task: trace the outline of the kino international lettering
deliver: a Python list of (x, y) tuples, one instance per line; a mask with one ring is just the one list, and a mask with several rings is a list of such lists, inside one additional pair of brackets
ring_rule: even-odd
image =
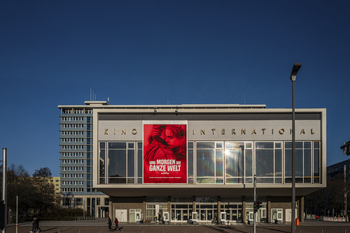
[[(206, 129), (195, 130), (194, 128), (192, 131), (192, 135), (204, 135), (208, 134), (215, 135), (227, 135), (225, 134), (238, 135), (236, 134), (245, 135), (249, 134), (252, 135), (265, 135), (269, 133), (272, 135), (277, 134), (283, 135), (284, 134), (289, 131), (289, 134), (292, 134), (292, 129), (287, 129), (283, 128), (277, 129), (272, 128), (270, 129), (266, 128), (247, 130), (246, 128), (238, 129), (233, 128), (229, 130), (228, 130), (224, 128), (220, 129), (212, 128), (210, 130)], [(137, 135), (138, 133), (137, 129), (134, 128), (130, 130), (123, 128), (125, 129), (119, 129), (119, 130), (114, 128), (112, 129), (105, 128), (104, 131), (104, 135), (108, 135), (110, 134), (114, 135), (118, 134), (122, 135), (126, 135), (129, 133), (133, 135)], [(302, 128), (298, 133), (301, 135), (309, 134), (311, 135), (315, 134), (315, 132), (313, 128), (309, 129)]]

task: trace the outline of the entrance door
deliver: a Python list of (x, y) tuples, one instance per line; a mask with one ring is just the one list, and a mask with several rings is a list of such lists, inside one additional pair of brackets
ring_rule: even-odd
[[(291, 214), (292, 210), (293, 209), (287, 209), (285, 210), (286, 218), (286, 222), (291, 222), (292, 218), (292, 212)], [(295, 217), (298, 218), (297, 213), (297, 209), (295, 209)]]
[(213, 209), (201, 209), (199, 215), (200, 215), (199, 218), (200, 221), (212, 221), (214, 217), (213, 213)]
[(176, 220), (178, 221), (182, 221), (182, 215), (183, 217), (182, 209), (176, 209)]
[(283, 222), (283, 209), (271, 209), (271, 221), (274, 222), (277, 220), (278, 221)]
[(206, 211), (207, 210), (203, 209), (201, 210), (200, 211), (200, 220), (202, 221), (206, 221), (206, 215), (207, 217)]
[(248, 218), (249, 222), (253, 222), (254, 220), (254, 212), (249, 212)]
[(115, 215), (118, 219), (119, 222), (127, 222), (127, 210), (125, 209), (116, 209), (115, 211)]
[(212, 209), (208, 209), (207, 212), (207, 219), (205, 220), (209, 221), (212, 221), (213, 219), (213, 210)]
[(266, 215), (266, 208), (262, 208), (259, 210), (260, 214), (260, 221), (263, 222), (267, 222)]
[(182, 211), (183, 221), (187, 221), (189, 219), (188, 210), (187, 209), (183, 209)]
[(189, 217), (188, 209), (176, 209), (176, 220), (179, 221), (186, 221), (190, 218)]

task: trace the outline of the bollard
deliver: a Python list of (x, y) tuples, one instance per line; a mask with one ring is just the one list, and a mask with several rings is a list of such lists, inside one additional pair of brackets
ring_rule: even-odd
[(79, 233), (81, 233), (81, 229), (79, 229)]
[(59, 229), (58, 228), (58, 233), (60, 233)]

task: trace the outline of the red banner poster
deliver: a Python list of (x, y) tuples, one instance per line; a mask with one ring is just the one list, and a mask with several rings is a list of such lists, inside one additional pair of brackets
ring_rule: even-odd
[(145, 183), (187, 183), (187, 142), (186, 133), (187, 129), (185, 124), (144, 124), (143, 133), (144, 170), (143, 181)]

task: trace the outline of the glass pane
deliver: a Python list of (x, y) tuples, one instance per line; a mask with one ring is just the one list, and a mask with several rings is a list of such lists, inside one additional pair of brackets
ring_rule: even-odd
[(217, 177), (216, 180), (217, 185), (218, 184), (222, 184), (224, 179), (222, 178), (224, 177)]
[(213, 215), (212, 210), (207, 210), (207, 220), (212, 220), (213, 219)]
[(257, 183), (274, 183), (274, 179), (272, 178), (257, 178)]
[(311, 142), (304, 142), (304, 148), (311, 148)]
[(256, 143), (256, 147), (257, 149), (261, 149), (266, 148), (264, 149), (270, 148), (274, 148), (274, 146), (273, 142), (258, 142)]
[(200, 217), (201, 220), (206, 220), (206, 210), (201, 210)]
[(213, 142), (197, 142), (197, 148), (215, 148), (215, 143)]
[(275, 178), (275, 183), (282, 183), (282, 178)]
[(226, 179), (226, 183), (243, 183), (243, 178), (235, 178), (227, 177)]
[(193, 142), (188, 142), (188, 148), (193, 148)]
[(232, 177), (243, 176), (243, 160), (244, 162), (243, 151), (244, 147), (242, 144), (242, 147), (238, 148), (230, 149), (226, 149), (225, 153), (226, 157), (226, 177)]
[(134, 150), (128, 150), (128, 177), (134, 177)]
[(299, 149), (303, 148), (303, 142), (295, 142), (295, 148), (299, 148)]
[(216, 152), (216, 176), (218, 176), (222, 177), (223, 175), (223, 150), (217, 149)]
[(303, 150), (301, 150), (297, 149), (296, 151), (295, 149), (295, 175), (298, 176), (303, 176)]
[(245, 152), (245, 156), (246, 168), (246, 176), (252, 176), (252, 150), (247, 150), (246, 148)]
[(99, 163), (100, 162), (99, 166), (100, 174), (100, 178), (104, 178), (105, 176), (105, 150), (101, 150), (100, 153), (100, 159)]
[(319, 168), (319, 149), (314, 149), (314, 183), (319, 183), (320, 179)]
[(292, 176), (292, 150), (285, 150), (285, 176)]
[(304, 152), (304, 177), (307, 178), (311, 178), (311, 149), (305, 149)]
[(126, 149), (126, 143), (109, 143), (109, 149)]
[(189, 219), (188, 216), (188, 210), (183, 210), (183, 220), (187, 221)]
[(109, 178), (108, 181), (110, 183), (121, 183), (125, 184), (126, 182), (126, 178), (125, 177), (123, 178)]
[(280, 149), (276, 149), (275, 152), (275, 176), (283, 177), (282, 176), (282, 150)]
[(243, 149), (244, 147), (244, 143), (242, 142), (226, 142), (225, 145), (226, 149), (230, 149), (239, 148)]
[(124, 150), (110, 150), (109, 153), (108, 177), (125, 177), (126, 175), (126, 151)]
[(197, 183), (211, 183), (211, 184), (215, 183), (215, 178), (197, 178)]
[(142, 177), (143, 176), (142, 173), (142, 167), (143, 161), (142, 156), (143, 158), (142, 154), (142, 150), (138, 150), (138, 172), (137, 170), (138, 174), (138, 177)]
[(190, 150), (189, 148), (188, 153), (188, 177), (193, 177), (193, 150)]
[(197, 150), (197, 176), (214, 176), (214, 150)]
[(273, 150), (265, 150), (267, 149), (262, 150), (260, 149), (256, 149), (256, 172), (257, 176), (265, 176), (263, 177), (269, 176), (273, 176), (273, 171), (274, 173), (273, 166), (274, 162), (273, 157)]
[(314, 142), (314, 148), (319, 148), (319, 142)]
[(223, 148), (223, 143), (222, 142), (218, 142), (217, 144), (216, 142), (216, 148)]

